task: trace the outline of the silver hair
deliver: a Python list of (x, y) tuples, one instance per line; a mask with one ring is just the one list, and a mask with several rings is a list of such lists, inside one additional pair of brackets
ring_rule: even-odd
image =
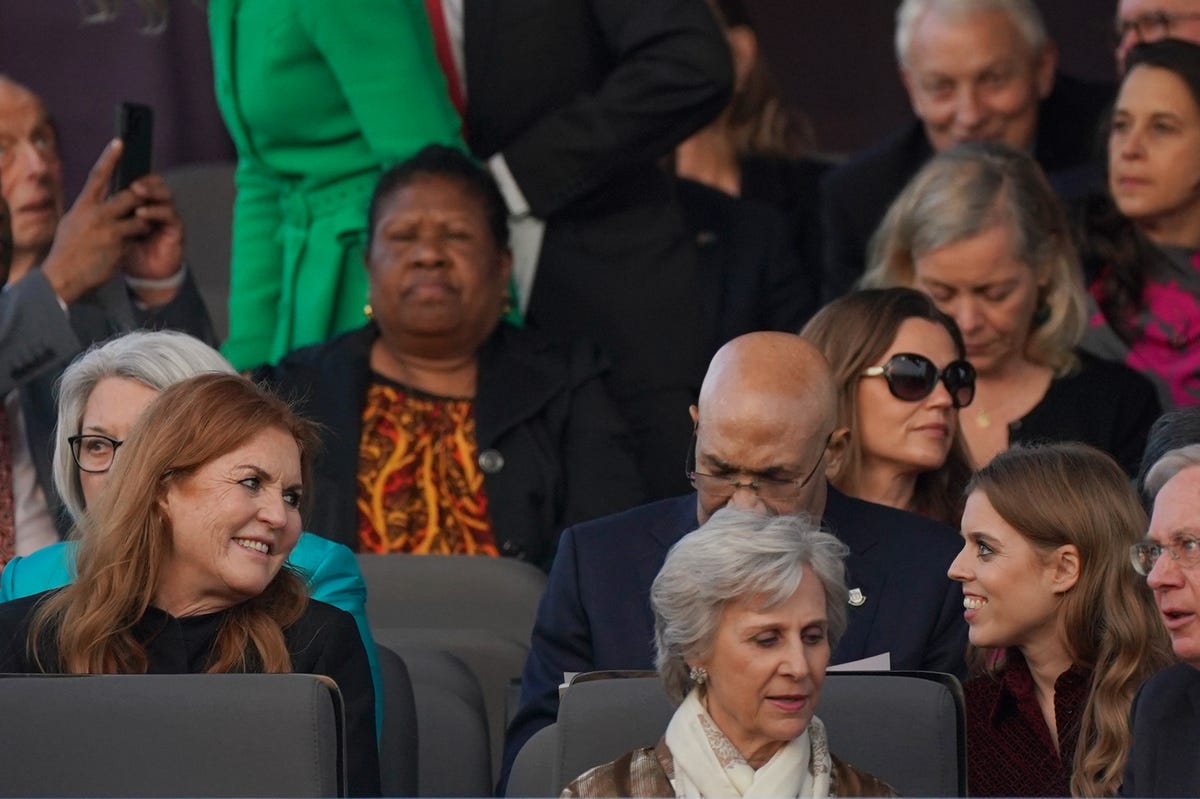
[(1200, 444), (1191, 444), (1167, 452), (1150, 468), (1145, 478), (1144, 491), (1146, 497), (1152, 502), (1165, 484), (1184, 470), (1196, 466), (1200, 466)]
[(896, 11), (895, 36), (894, 40), (897, 60), (901, 67), (907, 68), (909, 64), (908, 58), (911, 48), (914, 29), (918, 21), (925, 13), (932, 12), (947, 17), (960, 18), (986, 11), (999, 11), (1005, 13), (1030, 49), (1031, 56), (1040, 54), (1049, 40), (1042, 15), (1032, 0), (902, 0)]
[(77, 467), (71, 453), (68, 438), (79, 433), (87, 401), (98, 383), (109, 376), (132, 379), (160, 392), (178, 382), (203, 373), (214, 372), (236, 374), (234, 368), (214, 349), (187, 334), (174, 331), (134, 331), (92, 347), (73, 361), (59, 378), (58, 411), (52, 467), (55, 486), (72, 521), (76, 524), (83, 516), (85, 504)]
[(1035, 270), (1045, 270), (1046, 284), (1040, 300), (1047, 317), (1039, 321), (1031, 320), (1025, 355), (1032, 362), (1050, 367), (1060, 377), (1078, 366), (1074, 350), (1086, 331), (1087, 302), (1082, 273), (1069, 224), (1060, 201), (1036, 161), (1028, 153), (999, 142), (974, 142), (959, 145), (936, 155), (923, 166), (893, 202), (871, 240), (866, 271), (861, 282), (864, 287), (883, 288), (897, 285), (915, 287), (915, 263), (934, 250), (975, 237), (998, 225), (1007, 225), (1012, 233), (1015, 259)]
[(794, 595), (803, 577), (803, 567), (807, 565), (821, 582), (825, 596), (830, 648), (835, 648), (848, 623), (844, 560), (849, 548), (811, 518), (803, 515), (768, 516), (728, 507), (716, 512), (706, 523), (674, 544), (651, 588), (651, 603), (655, 618), (656, 665), (669, 697), (678, 704), (691, 689), (688, 660), (708, 654), (714, 641), (723, 607), (738, 598), (762, 597), (770, 609)]

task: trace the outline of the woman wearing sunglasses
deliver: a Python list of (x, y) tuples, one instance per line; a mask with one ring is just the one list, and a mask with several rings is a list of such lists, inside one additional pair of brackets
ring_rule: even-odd
[(966, 357), (977, 370), (977, 393), (961, 424), (972, 460), (981, 466), (1018, 440), (1084, 441), (1113, 455), (1131, 475), (1136, 472), (1149, 427), (1162, 410), (1153, 384), (1129, 367), (1096, 358), (1077, 349), (1086, 327), (1087, 301), (1077, 256), (1060, 203), (1034, 160), (1026, 153), (1001, 144), (980, 142), (960, 146), (934, 156), (917, 174), (893, 204), (875, 236), (864, 286), (910, 286), (929, 294), (940, 309), (955, 319), (965, 341)]
[(864, 290), (840, 298), (822, 309), (800, 333), (820, 349), (832, 366), (839, 389), (838, 427), (849, 428), (850, 436), (838, 438), (827, 471), (829, 480), (842, 492), (866, 500), (921, 513), (957, 527), (961, 513), (963, 490), (972, 472), (958, 422), (959, 409), (972, 403), (975, 389), (975, 370), (966, 360), (963, 339), (953, 320), (941, 312), (927, 296), (909, 288)]

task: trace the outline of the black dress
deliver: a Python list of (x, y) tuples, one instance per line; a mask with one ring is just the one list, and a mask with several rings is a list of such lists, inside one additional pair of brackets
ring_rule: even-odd
[[(310, 600), (302, 617), (283, 632), (295, 672), (325, 675), (336, 681), (345, 704), (348, 790), (351, 796), (378, 796), (381, 792), (374, 715), (374, 690), (365, 650), (352, 615), (319, 601)], [(215, 638), (228, 611), (178, 618), (152, 607), (134, 627), (136, 637), (145, 646), (148, 659), (147, 673), (160, 674), (204, 673)], [(28, 652), (27, 643), (33, 608), (55, 590), (0, 604), (0, 673), (57, 673), (56, 653), (43, 646), (49, 667), (40, 669)]]

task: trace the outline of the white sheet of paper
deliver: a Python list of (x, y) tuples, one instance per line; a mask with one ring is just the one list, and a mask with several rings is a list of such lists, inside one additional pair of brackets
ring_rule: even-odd
[(877, 655), (850, 662), (829, 666), (826, 671), (891, 671), (890, 652), (885, 652)]

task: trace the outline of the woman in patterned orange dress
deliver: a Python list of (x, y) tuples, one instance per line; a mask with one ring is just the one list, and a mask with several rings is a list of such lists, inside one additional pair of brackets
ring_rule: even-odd
[(382, 176), (370, 205), (367, 265), (373, 322), (332, 341), (293, 352), (274, 368), (263, 372), (284, 394), (303, 398), (307, 412), (327, 426), (327, 451), (320, 463), (312, 528), (362, 551), (516, 556), (548, 568), (562, 526), (636, 505), (643, 494), (636, 467), (626, 448), (625, 425), (602, 386), (604, 365), (591, 344), (556, 345), (500, 321), (506, 303), (511, 261), (505, 205), (490, 175), (452, 148), (432, 146)]

